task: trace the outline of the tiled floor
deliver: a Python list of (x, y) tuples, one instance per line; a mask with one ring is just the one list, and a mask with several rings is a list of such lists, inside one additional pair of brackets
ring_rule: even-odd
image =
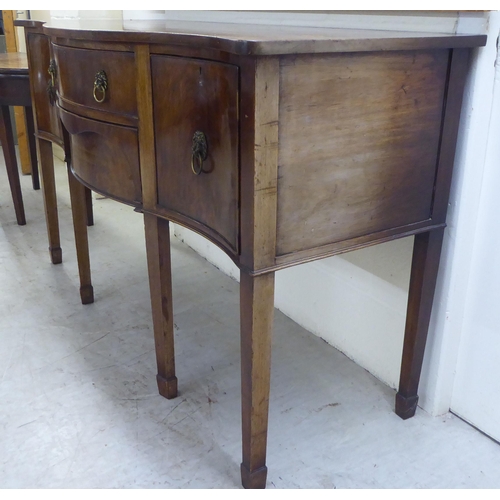
[[(142, 218), (130, 208), (107, 199), (94, 200), (95, 226), (89, 229), (95, 303), (84, 307), (79, 300), (77, 271), (64, 166), (57, 164), (63, 263), (54, 267), (49, 261), (41, 192), (33, 192), (28, 176), (22, 179), (28, 225), (21, 227), (16, 224), (4, 166), (0, 165), (0, 486), (4, 488), (239, 488), (240, 432), (238, 285), (175, 239), (172, 245), (177, 368), (181, 395), (171, 402), (158, 395), (155, 380), (155, 361)], [(268, 488), (500, 488), (500, 446), (453, 415), (432, 417), (419, 408), (414, 418), (404, 422), (393, 413), (394, 391), (315, 336), (276, 311), (273, 345), (272, 378), (268, 449)]]

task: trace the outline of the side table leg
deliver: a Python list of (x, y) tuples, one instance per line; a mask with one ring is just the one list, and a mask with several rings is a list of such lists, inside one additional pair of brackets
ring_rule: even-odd
[(150, 214), (144, 214), (148, 271), (149, 276), (157, 366), (158, 370), (157, 382), (160, 395), (168, 399), (176, 398), (177, 394), (177, 379), (175, 375), (174, 332), (170, 248), (169, 222)]
[(274, 273), (258, 276), (251, 276), (241, 270), (240, 275), (240, 312), (241, 334), (242, 422), (242, 450), (243, 460), (241, 466), (242, 485), (246, 488), (265, 488), (267, 475), (266, 458), (270, 379), (271, 346), (274, 310)]
[(420, 234), (415, 236), (410, 282), (408, 305), (399, 388), (396, 398), (396, 405), (395, 410), (397, 415), (404, 419), (412, 417), (415, 413), (418, 401), (418, 388), (431, 313), (440, 258), (444, 228)]
[(14, 142), (13, 130), (8, 106), (0, 106), (0, 141), (3, 150), (8, 177), (17, 221), (18, 225), (25, 225), (26, 221), (23, 201), (20, 183), (19, 172), (17, 164)]
[(60, 240), (55, 180), (52, 143), (42, 139), (37, 139), (38, 148), (40, 163), (40, 173), (44, 206), (48, 237), (50, 257), (53, 264), (58, 264), (62, 262), (62, 251), (60, 245)]
[(91, 282), (91, 277), (88, 238), (86, 220), (86, 208), (84, 187), (74, 176), (71, 171), (70, 163), (68, 161), (68, 175), (75, 239), (77, 257), (80, 279), (80, 293), (82, 304), (94, 303), (93, 288)]

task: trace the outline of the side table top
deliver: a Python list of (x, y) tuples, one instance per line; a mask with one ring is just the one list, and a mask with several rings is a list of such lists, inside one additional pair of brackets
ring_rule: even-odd
[(0, 53), (0, 74), (10, 74), (15, 75), (24, 74), (28, 74), (28, 64), (27, 55), (24, 53)]

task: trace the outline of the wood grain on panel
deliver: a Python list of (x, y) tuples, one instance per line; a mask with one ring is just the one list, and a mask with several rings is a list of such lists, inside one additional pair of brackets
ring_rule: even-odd
[[(238, 97), (238, 68), (232, 65), (209, 61), (161, 56), (152, 56), (152, 73), (158, 194), (158, 205), (188, 217), (214, 230), (229, 247), (237, 250), (238, 240)], [(205, 135), (208, 148), (202, 171), (198, 176), (194, 174), (191, 167), (193, 139), (195, 132), (201, 132)]]
[(135, 57), (138, 78), (137, 83), (137, 96), (139, 120), (140, 125), (138, 130), (139, 140), (140, 167), (142, 188), (143, 204), (144, 208), (151, 210), (154, 209), (157, 203), (157, 191), (156, 174), (153, 111), (150, 56), (149, 46), (145, 45), (138, 45), (135, 50), (136, 58)]
[(254, 214), (254, 233), (253, 237), (254, 269), (274, 264), (276, 241), (277, 182), (278, 170), (279, 91), (279, 63), (278, 58), (259, 59), (256, 64), (255, 87), (255, 107), (254, 198), (253, 206)]
[(331, 52), (364, 52), (404, 50), (420, 50), (432, 48), (445, 49), (485, 45), (486, 35), (462, 35), (407, 31), (352, 29), (311, 26), (263, 25), (248, 23), (227, 23), (171, 20), (146, 20), (128, 21), (125, 28), (122, 20), (71, 20), (55, 20), (44, 29), (52, 36), (73, 40), (96, 42), (101, 41), (117, 43), (141, 43), (162, 44), (181, 47), (194, 47), (199, 50), (210, 49), (248, 56), (262, 56), (305, 53), (312, 54)]
[(241, 119), (240, 124), (241, 152), (241, 266), (253, 274), (260, 269), (267, 269), (275, 264), (276, 244), (276, 210), (278, 162), (279, 82), (279, 58), (273, 57), (242, 62), (241, 91)]
[(450, 51), (434, 51), (323, 55), (311, 57), (300, 56), (283, 58), (281, 64), (280, 125), (277, 255), (282, 255), (425, 220), (430, 218), (440, 136), (441, 119)]

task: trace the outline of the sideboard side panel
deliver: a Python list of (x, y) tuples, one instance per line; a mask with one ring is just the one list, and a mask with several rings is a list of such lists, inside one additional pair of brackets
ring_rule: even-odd
[(280, 84), (280, 128), (277, 255), (283, 255), (412, 224), (430, 219), (438, 155), (444, 97), (448, 72), (449, 50), (381, 53), (364, 53), (282, 57)]

